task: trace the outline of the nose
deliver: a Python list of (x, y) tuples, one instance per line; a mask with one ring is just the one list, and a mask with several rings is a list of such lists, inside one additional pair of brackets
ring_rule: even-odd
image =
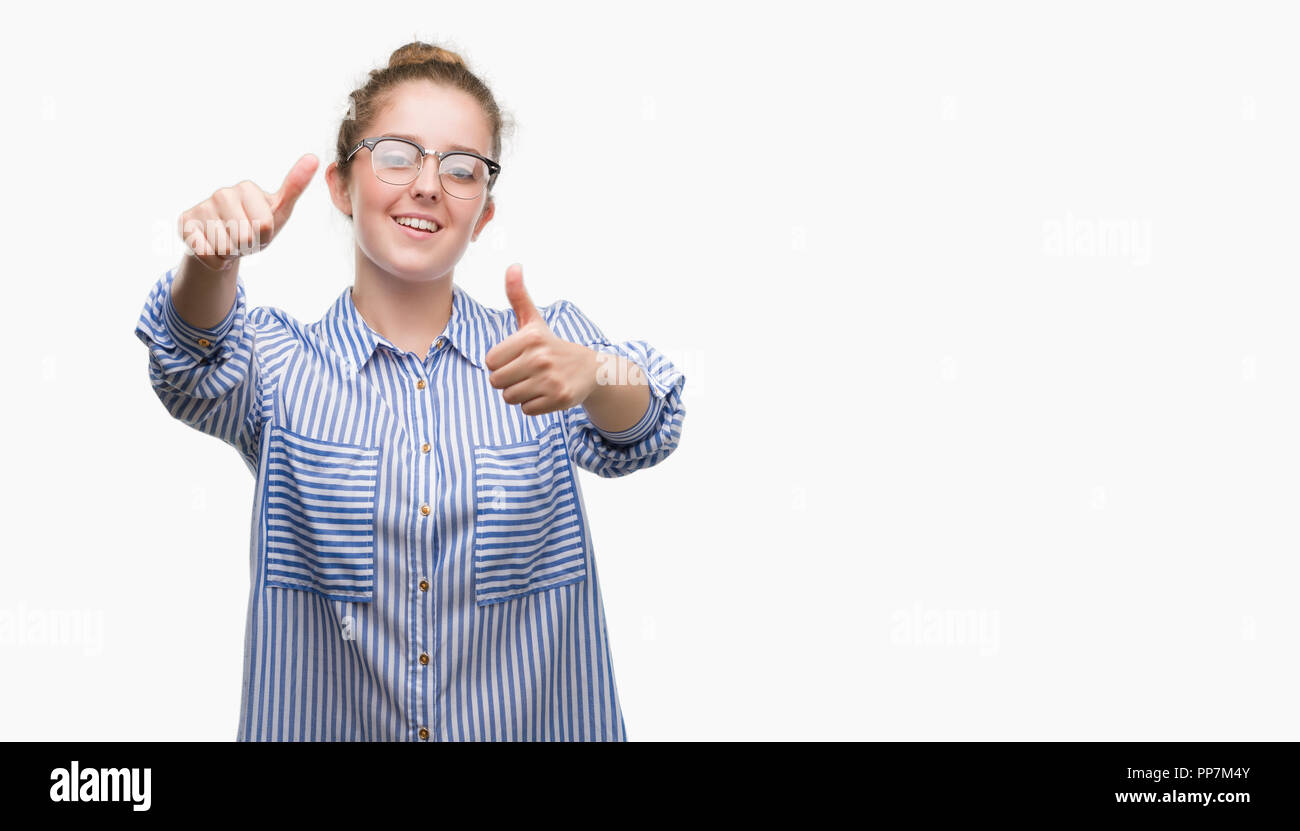
[(417, 198), (423, 195), (435, 200), (441, 197), (443, 192), (439, 172), (439, 159), (431, 156), (425, 160), (415, 180), (411, 183), (412, 195)]

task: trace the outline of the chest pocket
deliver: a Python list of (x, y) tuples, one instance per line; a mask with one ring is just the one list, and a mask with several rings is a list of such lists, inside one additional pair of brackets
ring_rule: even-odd
[(482, 606), (582, 581), (586, 578), (585, 530), (574, 482), (574, 476), (558, 421), (543, 430), (536, 440), (516, 444), (474, 447), (474, 483), (476, 499), (474, 547), (474, 577), (476, 604)]
[(267, 585), (313, 591), (335, 600), (369, 602), (374, 596), (374, 535), (376, 494), (380, 448), (328, 442), (299, 435), (279, 427), (271, 427), (264, 518)]

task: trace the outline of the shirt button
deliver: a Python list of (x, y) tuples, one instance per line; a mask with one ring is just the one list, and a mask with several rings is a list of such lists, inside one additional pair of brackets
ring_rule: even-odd
[(417, 389), (421, 390), (425, 389), (426, 385), (425, 381), (422, 379), (418, 380), (416, 385)]
[(443, 340), (440, 336), (434, 343), (435, 348), (440, 348), (443, 344)]
[(420, 511), (422, 515), (427, 516), (430, 514), (430, 507), (427, 503), (420, 506)]
[(422, 452), (426, 454), (430, 452), (431, 447), (429, 443), (422, 443)]
[(422, 739), (428, 739), (429, 735), (429, 730), (425, 727), (420, 727), (418, 733), (419, 737)]
[(200, 337), (197, 340), (198, 345), (203, 348), (211, 347), (211, 341), (205, 338)]
[(429, 587), (429, 582), (425, 579), (421, 579), (419, 582), (419, 589), (423, 592), (427, 592)]
[(419, 657), (419, 662), (423, 665), (427, 665), (430, 659), (427, 653), (422, 653)]

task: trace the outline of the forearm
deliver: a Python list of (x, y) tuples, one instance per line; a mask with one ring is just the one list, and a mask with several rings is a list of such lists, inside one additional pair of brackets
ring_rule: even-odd
[(593, 424), (603, 430), (614, 433), (626, 430), (636, 425), (645, 414), (650, 403), (650, 389), (644, 373), (638, 365), (619, 355), (597, 352), (597, 384), (582, 405)]
[(187, 251), (172, 283), (171, 298), (177, 312), (184, 321), (195, 328), (204, 329), (213, 328), (227, 316), (235, 302), (239, 259), (232, 259), (228, 268), (221, 271), (211, 270), (192, 254)]

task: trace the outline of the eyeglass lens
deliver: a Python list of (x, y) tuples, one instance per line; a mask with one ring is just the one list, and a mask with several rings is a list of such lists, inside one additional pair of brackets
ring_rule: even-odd
[[(381, 180), (391, 184), (404, 185), (414, 181), (419, 174), (423, 161), (416, 147), (402, 141), (384, 140), (376, 143), (371, 155), (374, 172)], [(439, 176), (443, 187), (448, 194), (459, 198), (472, 199), (480, 194), (489, 176), (487, 165), (481, 160), (473, 156), (458, 153), (446, 156), (440, 161)]]

